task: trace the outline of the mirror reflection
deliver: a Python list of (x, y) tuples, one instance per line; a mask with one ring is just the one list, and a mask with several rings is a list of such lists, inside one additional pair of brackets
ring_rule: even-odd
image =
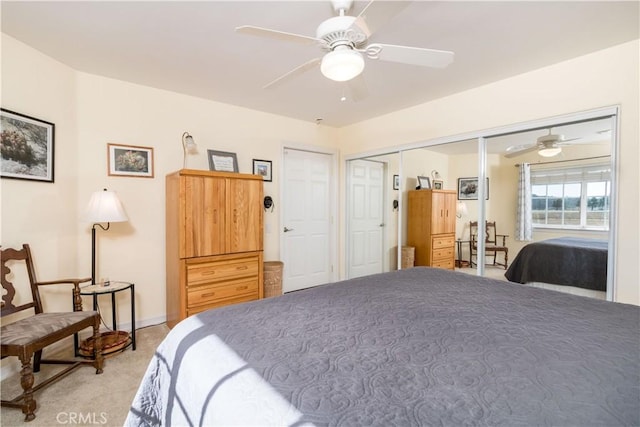
[(399, 153), (390, 154), (351, 160), (347, 162), (347, 239), (346, 243), (347, 263), (347, 277), (351, 278), (394, 270), (398, 268), (397, 256), (398, 224), (399, 208), (398, 204), (399, 168)]
[[(390, 154), (348, 161), (347, 226), (348, 278), (415, 266), (433, 266), (505, 280), (602, 299), (606, 298), (608, 251), (610, 236), (611, 161), (613, 117), (513, 133), (486, 139), (484, 200), (479, 200), (479, 142), (475, 139), (412, 149)], [(593, 252), (595, 247), (600, 252), (598, 261), (588, 260), (581, 263), (565, 263), (552, 268), (548, 254), (555, 258), (582, 256), (580, 251)], [(526, 257), (545, 260), (532, 273), (522, 266), (533, 263)], [(531, 245), (540, 243), (543, 247), (530, 255)], [(529, 170), (526, 186), (522, 179), (522, 170)], [(564, 264), (578, 265), (578, 271), (570, 271)], [(480, 222), (482, 208), (485, 220)]]

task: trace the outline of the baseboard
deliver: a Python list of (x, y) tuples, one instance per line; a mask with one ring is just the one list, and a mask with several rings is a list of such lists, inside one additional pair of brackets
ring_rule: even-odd
[[(21, 366), (18, 357), (7, 357), (0, 362), (2, 365), (0, 368), (0, 381), (5, 379), (12, 375), (19, 373)], [(146, 327), (158, 325), (166, 322), (166, 316), (157, 316), (157, 317), (139, 320), (136, 321), (136, 330)], [(72, 336), (66, 339), (53, 344), (47, 347), (47, 351), (55, 351), (62, 350), (66, 347), (72, 346), (73, 341)], [(131, 331), (131, 322), (117, 324), (120, 330)]]

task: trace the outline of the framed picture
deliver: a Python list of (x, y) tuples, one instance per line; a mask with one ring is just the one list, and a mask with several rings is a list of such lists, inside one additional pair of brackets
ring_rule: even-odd
[(262, 176), (264, 181), (268, 182), (272, 182), (272, 161), (265, 160), (253, 159), (253, 174)]
[[(469, 178), (458, 178), (458, 200), (478, 200), (478, 177), (471, 177)], [(487, 176), (486, 181), (486, 200), (490, 199), (489, 198), (489, 179)]]
[(153, 148), (140, 146), (126, 145), (111, 143), (107, 143), (108, 153), (108, 176), (115, 176), (138, 177), (150, 178), (154, 178), (154, 169)]
[(444, 189), (443, 188), (443, 181), (441, 180), (433, 180), (433, 189), (440, 190)]
[(417, 178), (419, 188), (422, 189), (431, 189), (431, 184), (430, 179), (429, 177), (419, 176)]
[(237, 157), (236, 153), (213, 150), (207, 150), (209, 162), (209, 170), (214, 171), (239, 172)]
[(400, 182), (399, 175), (393, 175), (393, 190), (399, 190), (400, 184)]
[(0, 174), (2, 178), (31, 180), (54, 183), (54, 136), (55, 124), (5, 109), (0, 109)]

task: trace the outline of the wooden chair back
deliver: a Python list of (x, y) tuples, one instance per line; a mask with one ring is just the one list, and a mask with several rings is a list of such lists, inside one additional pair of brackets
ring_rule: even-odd
[[(41, 299), (39, 293), (33, 263), (29, 246), (25, 243), (21, 249), (6, 248), (1, 250), (1, 269), (0, 280), (5, 293), (2, 296), (2, 306), (0, 316), (2, 317), (22, 311), (32, 309), (37, 313), (43, 312)], [(31, 290), (31, 300), (25, 303), (18, 305), (14, 302), (16, 295), (16, 289), (12, 282), (14, 275), (12, 268), (20, 268), (21, 265), (26, 267), (26, 272), (28, 276)]]
[[(496, 221), (486, 221), (485, 230), (485, 243), (492, 245), (497, 245)], [(474, 244), (476, 244), (478, 240), (478, 221), (470, 221), (470, 241)]]

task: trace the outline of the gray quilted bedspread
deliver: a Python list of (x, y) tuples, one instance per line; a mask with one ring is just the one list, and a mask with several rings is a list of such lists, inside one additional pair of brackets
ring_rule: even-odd
[(335, 283), (270, 299), (212, 310), (185, 320), (175, 327), (158, 349), (141, 384), (125, 424), (130, 425), (276, 425), (406, 426), (523, 425), (586, 426), (640, 425), (640, 307), (606, 302), (436, 269), (416, 268)]

